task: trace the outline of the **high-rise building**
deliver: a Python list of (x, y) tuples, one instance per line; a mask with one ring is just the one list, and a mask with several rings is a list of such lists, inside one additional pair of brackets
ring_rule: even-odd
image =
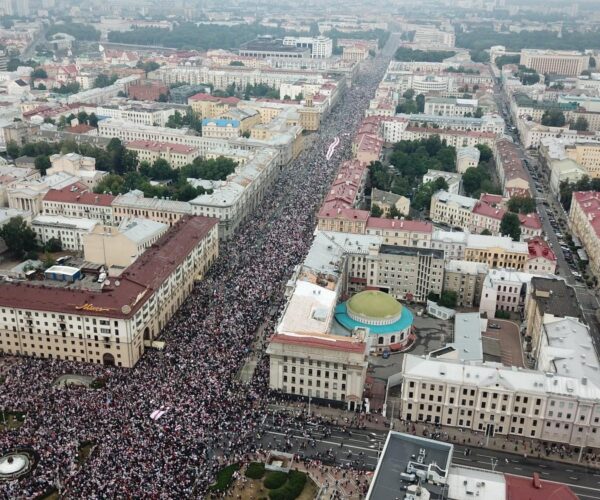
[(561, 51), (545, 50), (525, 49), (521, 51), (520, 64), (533, 69), (542, 74), (553, 74), (573, 76), (579, 76), (584, 70), (588, 69), (589, 63), (589, 56), (576, 51)]

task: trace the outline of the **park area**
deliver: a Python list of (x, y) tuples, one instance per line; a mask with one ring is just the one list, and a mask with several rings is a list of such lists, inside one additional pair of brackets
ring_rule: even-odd
[[(215, 493), (227, 491), (225, 498), (247, 500), (255, 499), (262, 500), (311, 500), (315, 498), (319, 488), (304, 472), (293, 470), (286, 472), (266, 470), (264, 463), (251, 462), (242, 473), (237, 464), (231, 465), (221, 470), (217, 477), (217, 481), (210, 489)], [(207, 498), (212, 498), (210, 493)]]

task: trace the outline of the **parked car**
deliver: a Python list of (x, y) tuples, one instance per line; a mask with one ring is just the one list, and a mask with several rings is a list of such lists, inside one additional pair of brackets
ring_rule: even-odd
[(501, 329), (500, 325), (496, 323), (490, 323), (489, 326), (490, 329)]

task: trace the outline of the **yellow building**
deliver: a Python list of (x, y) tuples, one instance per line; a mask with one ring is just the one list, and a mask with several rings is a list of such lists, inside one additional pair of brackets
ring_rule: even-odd
[(529, 257), (528, 245), (524, 243), (511, 241), (511, 238), (486, 236), (471, 234), (468, 238), (468, 244), (465, 249), (464, 260), (472, 262), (485, 263), (492, 269), (499, 268), (503, 268), (517, 270), (523, 270)]
[(565, 146), (565, 152), (567, 157), (575, 161), (587, 170), (589, 177), (594, 178), (600, 177), (600, 144), (596, 143), (578, 143)]

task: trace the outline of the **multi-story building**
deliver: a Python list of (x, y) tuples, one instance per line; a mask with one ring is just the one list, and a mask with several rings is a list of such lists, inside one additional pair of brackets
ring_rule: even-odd
[(129, 86), (128, 91), (128, 96), (132, 99), (143, 101), (158, 101), (163, 96), (168, 96), (169, 88), (160, 82), (149, 80), (145, 81), (139, 82)]
[(88, 233), (83, 235), (83, 249), (85, 261), (105, 266), (108, 271), (109, 276), (116, 275), (129, 266), (151, 246), (157, 242), (169, 229), (169, 225), (143, 218), (124, 219), (118, 227), (99, 224)]
[(36, 234), (39, 241), (42, 245), (48, 243), (52, 238), (60, 241), (63, 250), (77, 252), (83, 251), (83, 236), (91, 231), (99, 222), (98, 220), (83, 218), (66, 217), (58, 215), (38, 215), (32, 219), (31, 227)]
[(142, 140), (136, 140), (125, 143), (126, 148), (137, 153), (138, 160), (147, 162), (151, 164), (160, 159), (164, 159), (174, 168), (180, 168), (193, 162), (193, 161), (201, 155), (196, 147), (175, 143), (161, 142)]
[(525, 332), (526, 349), (532, 359), (537, 359), (541, 346), (543, 325), (567, 317), (583, 319), (575, 291), (563, 280), (558, 278), (533, 277), (530, 283), (530, 288), (525, 308), (526, 327)]
[(108, 194), (97, 194), (90, 190), (88, 186), (79, 182), (77, 182), (61, 189), (50, 189), (45, 195), (42, 200), (42, 209), (41, 211), (44, 215), (91, 219), (99, 221), (105, 224), (111, 224), (113, 217), (113, 210), (112, 206), (115, 196)]
[(236, 107), (240, 101), (240, 99), (235, 97), (219, 97), (204, 93), (198, 93), (188, 98), (188, 103), (196, 114), (201, 118), (213, 118), (218, 116)]
[(332, 231), (356, 234), (365, 234), (367, 223), (370, 219), (370, 215), (368, 211), (349, 208), (333, 208), (323, 207), (319, 212), (317, 216), (318, 223), (317, 228), (322, 231)]
[(587, 170), (576, 161), (570, 158), (566, 158), (562, 159), (553, 159), (548, 162), (548, 167), (550, 171), (550, 191), (558, 198), (560, 195), (560, 187), (562, 182), (572, 183), (576, 183), (589, 175)]
[(445, 48), (451, 48), (455, 46), (455, 34), (450, 31), (443, 31), (434, 26), (417, 26), (414, 36), (413, 41), (416, 44), (422, 44), (428, 46), (435, 46), (437, 47), (442, 46)]
[(588, 142), (578, 143), (565, 146), (564, 151), (567, 157), (575, 161), (584, 168), (586, 169), (587, 175), (591, 178), (596, 178), (600, 177), (600, 143)]
[(151, 102), (145, 102), (143, 103), (130, 103), (123, 105), (101, 105), (96, 107), (95, 114), (100, 117), (107, 117), (143, 125), (165, 127), (170, 117), (174, 115), (177, 111), (182, 115), (186, 114), (189, 108), (186, 105), (178, 104)]
[(521, 157), (519, 148), (512, 142), (506, 139), (501, 139), (495, 142), (492, 149), (496, 163), (496, 169), (503, 191), (505, 197), (509, 198), (516, 195), (521, 196), (531, 196), (528, 176)]
[(376, 188), (372, 188), (371, 197), (371, 205), (377, 205), (382, 211), (382, 215), (385, 216), (389, 213), (392, 207), (400, 214), (405, 216), (409, 215), (410, 207), (410, 200), (403, 196), (390, 192), (380, 190)]
[(310, 48), (312, 58), (328, 58), (332, 56), (333, 47), (333, 43), (332, 39), (324, 36), (311, 37), (307, 37), (285, 36), (282, 42), (284, 46), (293, 46), (299, 48)]
[(463, 174), (469, 168), (475, 168), (478, 166), (480, 157), (480, 151), (475, 147), (461, 147), (456, 150), (457, 159), (456, 159), (457, 173)]
[(374, 236), (381, 236), (382, 242), (387, 245), (402, 246), (417, 248), (431, 248), (431, 243), (433, 231), (433, 223), (418, 220), (392, 219), (369, 217), (366, 226), (366, 234)]
[(477, 99), (452, 98), (427, 96), (425, 100), (424, 113), (428, 115), (451, 116), (463, 116), (467, 115), (472, 116), (477, 112), (478, 107), (478, 103)]
[(522, 317), (524, 311), (529, 284), (535, 275), (523, 272), (504, 269), (491, 268), (484, 281), (480, 303), (480, 312), (487, 314), (487, 318), (494, 318), (497, 311), (502, 311), (516, 314)]
[[(133, 367), (143, 354), (146, 343), (154, 340), (191, 291), (196, 280), (201, 279), (218, 255), (217, 221), (209, 218), (187, 217), (171, 229), (120, 275), (118, 280), (98, 286), (97, 276), (75, 267), (55, 266), (47, 270), (45, 279), (25, 282), (1, 282), (0, 287), (0, 351), (10, 355), (21, 355), (129, 367)], [(78, 288), (68, 286), (73, 279), (78, 279)]]
[(69, 153), (67, 154), (55, 154), (50, 156), (51, 168), (47, 169), (46, 175), (52, 175), (61, 172), (77, 177), (91, 189), (97, 185), (108, 172), (96, 170), (95, 165), (96, 162), (95, 158), (82, 156), (76, 153)]
[(471, 225), (471, 214), (477, 202), (475, 199), (450, 193), (441, 189), (433, 195), (431, 199), (430, 212), (430, 217), (433, 222), (445, 224), (451, 227), (469, 228)]
[(222, 118), (210, 119), (206, 118), (202, 120), (202, 133), (204, 137), (226, 138), (224, 139), (238, 137), (241, 133), (240, 121), (236, 119), (230, 119)]
[(367, 269), (368, 273), (368, 286), (376, 286), (379, 290), (384, 290), (398, 299), (425, 303), (430, 292), (440, 294), (442, 290), (444, 271), (444, 255), (442, 251), (429, 248), (420, 248), (383, 244), (376, 252), (378, 258), (369, 260)]
[(451, 194), (460, 194), (461, 188), (461, 183), (462, 175), (457, 173), (438, 170), (429, 169), (422, 179), (423, 184), (434, 181), (440, 178), (445, 180), (448, 187), (447, 191)]
[(590, 269), (596, 278), (600, 280), (600, 192), (589, 191), (587, 192), (574, 192), (572, 198), (571, 206), (569, 214), (569, 225), (575, 236), (579, 238), (588, 255)]
[(509, 367), (500, 366), (496, 363), (464, 363), (457, 361), (434, 359), (408, 354), (403, 359), (403, 377), (400, 416), (404, 420), (436, 423), (444, 426), (465, 428), (495, 436), (507, 436), (562, 443), (577, 446), (599, 447), (600, 443), (600, 389), (588, 379)]
[(284, 44), (283, 40), (279, 39), (275, 39), (269, 36), (265, 36), (243, 43), (239, 49), (239, 55), (243, 57), (249, 57), (263, 59), (298, 59), (311, 58), (312, 52), (312, 48), (307, 46), (298, 46), (294, 43)]
[(129, 219), (141, 217), (167, 224), (171, 226), (184, 217), (192, 214), (192, 206), (187, 202), (154, 198), (145, 198), (143, 192), (136, 190), (117, 196), (112, 203), (114, 224), (119, 224), (125, 219)]
[(16, 182), (7, 190), (8, 204), (10, 208), (30, 212), (33, 216), (41, 212), (43, 198), (50, 189), (61, 189), (76, 183), (79, 179), (63, 172), (32, 180), (24, 180)]
[(524, 268), (525, 272), (533, 273), (554, 274), (556, 273), (557, 260), (556, 256), (546, 241), (542, 238), (538, 236), (530, 239), (527, 242), (529, 257)]
[(488, 265), (490, 269), (503, 268), (518, 270), (523, 270), (527, 263), (529, 257), (528, 244), (524, 243), (512, 241), (510, 237), (503, 237), (489, 236), (474, 234), (469, 234), (467, 238), (467, 244), (464, 254), (464, 260), (475, 262), (484, 263)]
[(445, 265), (443, 291), (451, 291), (456, 293), (458, 307), (478, 307), (481, 295), (484, 280), (489, 270), (488, 264), (476, 262), (471, 262), (464, 260), (450, 260)]
[(520, 64), (533, 69), (542, 74), (555, 74), (569, 76), (578, 76), (589, 67), (589, 55), (574, 51), (536, 50), (538, 49), (522, 49), (520, 59)]

